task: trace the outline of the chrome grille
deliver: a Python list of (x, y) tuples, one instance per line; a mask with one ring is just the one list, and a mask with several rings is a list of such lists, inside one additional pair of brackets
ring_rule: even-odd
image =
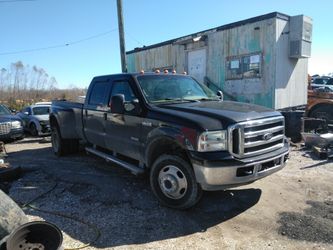
[(229, 150), (231, 154), (238, 158), (242, 158), (247, 157), (258, 155), (270, 152), (279, 148), (283, 147), (284, 133), (284, 117), (280, 115), (279, 117), (269, 118), (250, 121), (238, 123), (228, 128), (228, 142)]
[(4, 123), (0, 123), (0, 135), (5, 135), (9, 133), (10, 133), (11, 127), (11, 123), (9, 122), (2, 122)]

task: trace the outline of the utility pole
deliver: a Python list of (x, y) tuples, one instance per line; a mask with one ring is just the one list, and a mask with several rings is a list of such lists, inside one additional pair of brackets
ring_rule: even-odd
[(125, 52), (125, 48), (124, 29), (123, 17), (122, 4), (122, 0), (117, 0), (118, 21), (119, 38), (120, 48), (121, 64), (122, 68), (122, 72), (125, 73), (127, 72), (126, 56)]

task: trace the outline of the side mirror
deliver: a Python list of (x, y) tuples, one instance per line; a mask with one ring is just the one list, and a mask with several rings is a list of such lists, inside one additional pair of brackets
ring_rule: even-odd
[(132, 113), (133, 114), (140, 114), (141, 112), (141, 107), (138, 99), (135, 99), (130, 102), (125, 102), (124, 107), (125, 111), (128, 112)]
[(224, 98), (224, 97), (223, 93), (220, 89), (218, 92), (217, 90), (217, 95), (222, 102)]
[(123, 114), (125, 110), (124, 108), (125, 98), (123, 94), (119, 94), (112, 96), (111, 101), (111, 112), (114, 113)]

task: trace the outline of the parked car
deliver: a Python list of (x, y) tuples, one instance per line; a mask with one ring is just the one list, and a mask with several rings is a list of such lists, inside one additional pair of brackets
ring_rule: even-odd
[(123, 74), (95, 77), (90, 84), (84, 104), (64, 101), (52, 101), (50, 117), (52, 149), (59, 156), (77, 151), (80, 140), (86, 143), (86, 151), (126, 168), (135, 174), (146, 172), (150, 173), (150, 182), (153, 193), (162, 204), (176, 209), (185, 209), (195, 205), (199, 200), (203, 190), (211, 191), (225, 189), (248, 184), (282, 169), (285, 165), (289, 155), (289, 145), (284, 133), (284, 118), (279, 112), (257, 105), (227, 101), (224, 101), (204, 85), (199, 83), (190, 76), (173, 74), (142, 73), (144, 74)]
[(33, 105), (23, 108), (18, 114), (18, 115), (23, 121), (25, 131), (27, 131), (31, 133), (31, 135), (36, 136), (45, 136), (50, 135), (49, 115), (51, 103), (47, 102), (43, 103), (37, 103)]
[(0, 104), (0, 140), (20, 139), (24, 137), (23, 125), (22, 120), (18, 117), (12, 114), (10, 110), (4, 105)]
[(326, 77), (321, 77), (313, 79), (312, 83), (311, 84), (312, 89), (323, 88), (323, 89), (327, 89), (333, 91), (333, 78), (324, 76)]

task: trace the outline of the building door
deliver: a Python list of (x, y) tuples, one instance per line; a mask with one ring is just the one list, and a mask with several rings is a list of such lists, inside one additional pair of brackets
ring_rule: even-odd
[(206, 75), (206, 49), (201, 49), (199, 50), (189, 51), (188, 54), (188, 74), (192, 76), (196, 79), (201, 83), (204, 83), (204, 78)]

